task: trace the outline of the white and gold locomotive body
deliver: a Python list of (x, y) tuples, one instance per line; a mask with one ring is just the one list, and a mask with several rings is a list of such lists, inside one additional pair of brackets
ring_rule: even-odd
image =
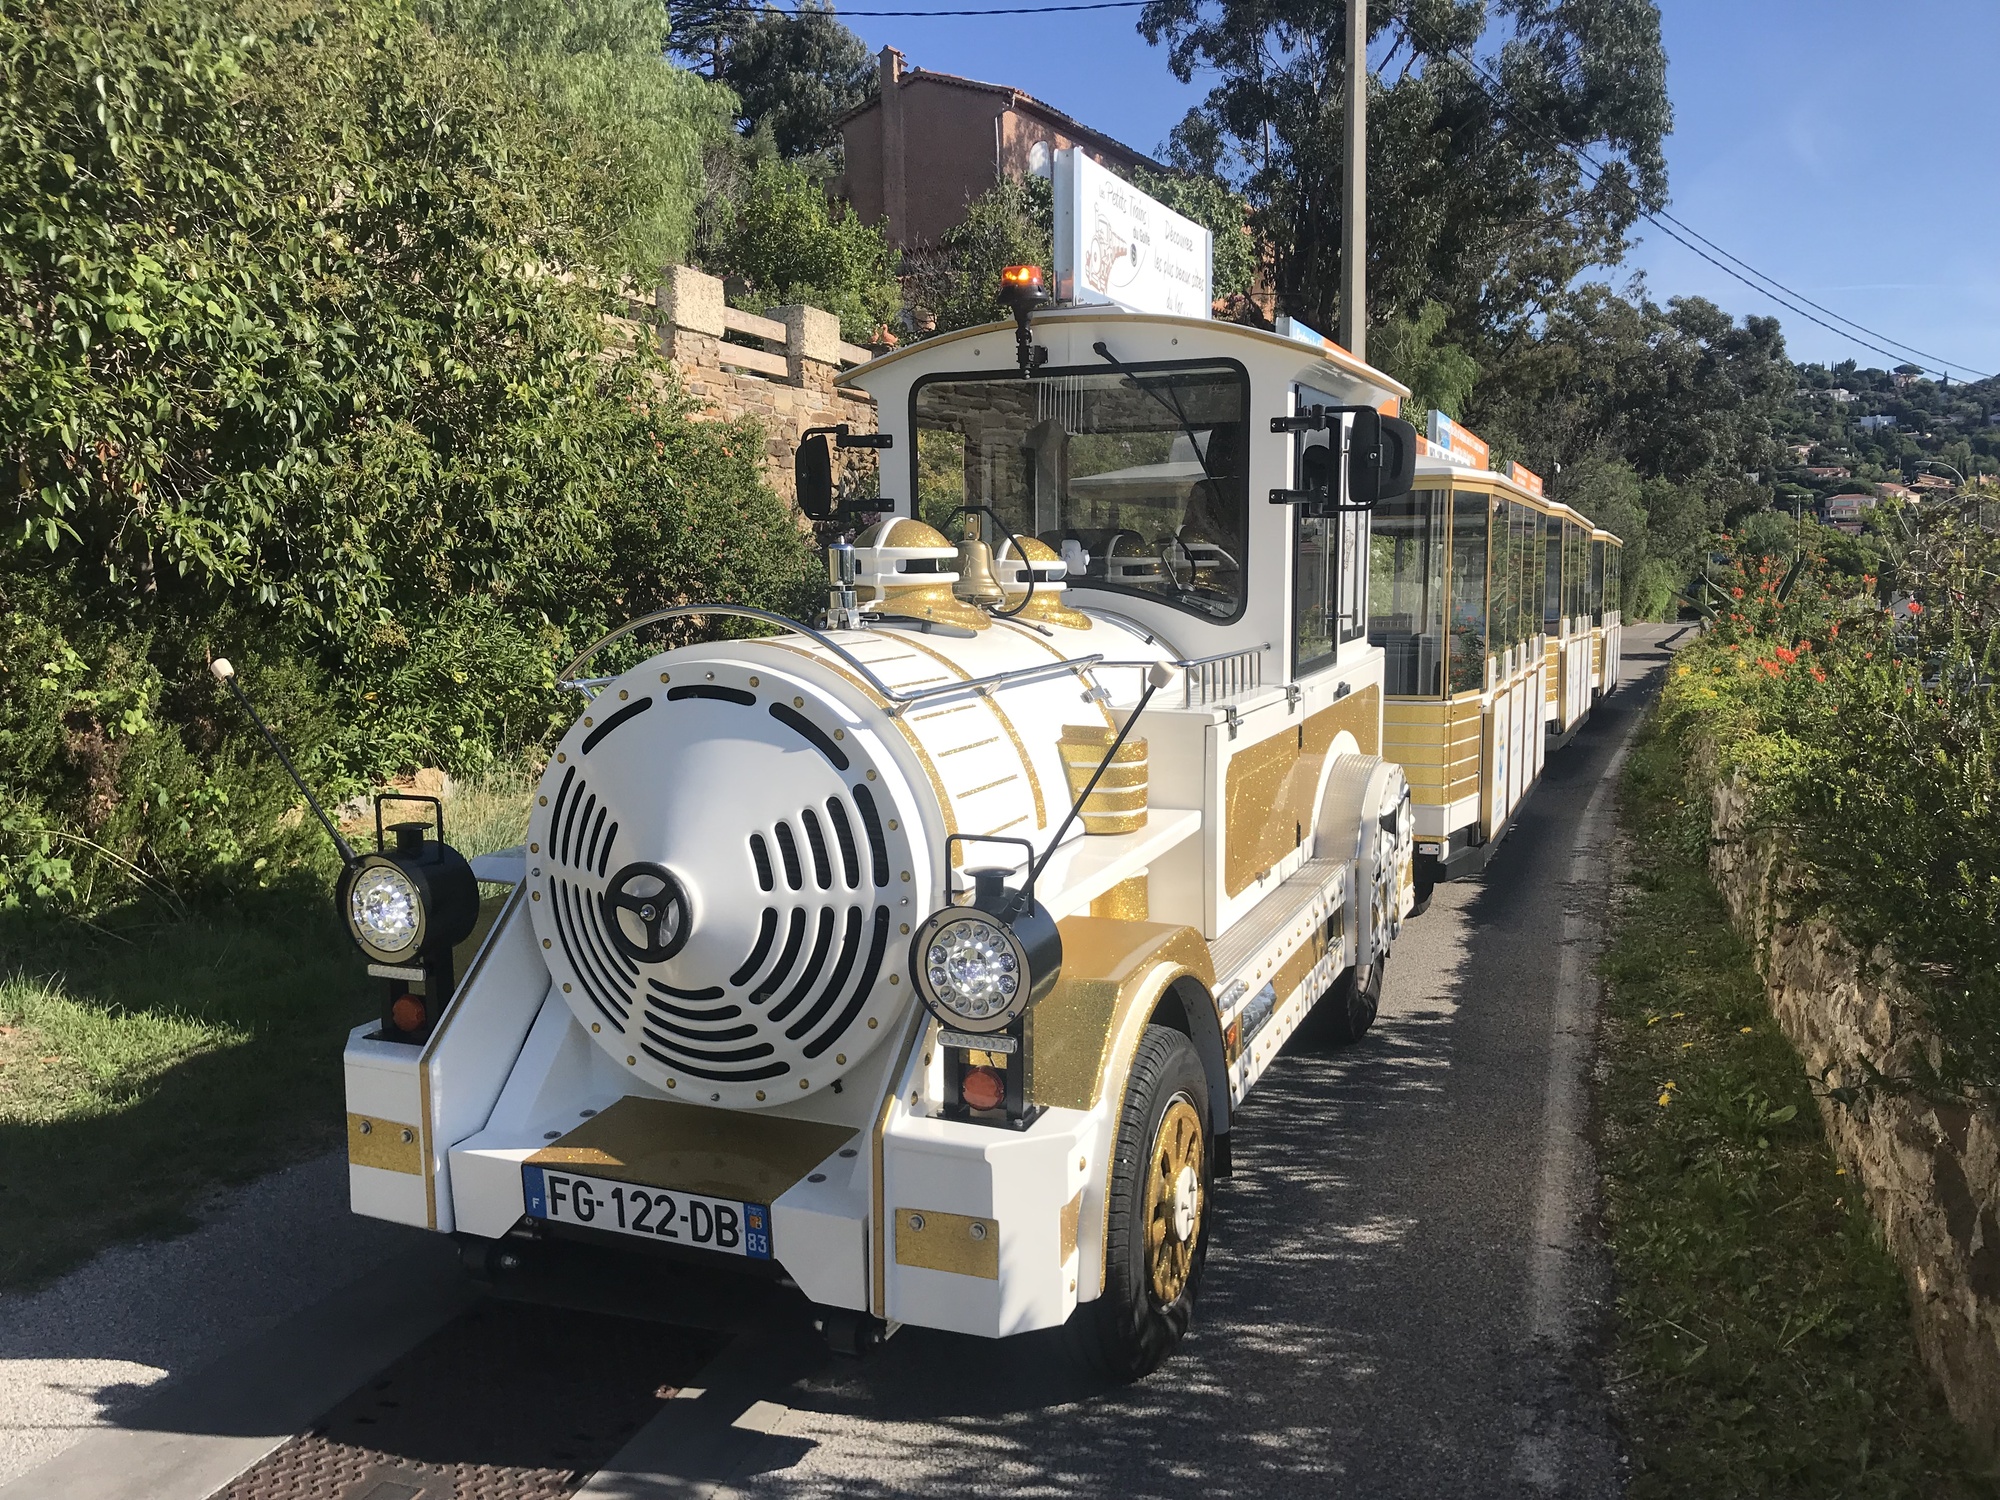
[[(1140, 1370), (1176, 1338), (1200, 1263), (1212, 1174), (1227, 1170), (1233, 1110), (1317, 1001), (1340, 1006), (1335, 1032), (1366, 1029), (1389, 947), (1411, 905), (1414, 838), (1406, 781), (1381, 753), (1384, 653), (1367, 642), (1367, 512), (1273, 503), (1340, 462), (1341, 426), (1300, 417), (1318, 407), (1393, 411), (1405, 390), (1342, 352), (1215, 322), (1071, 309), (1034, 319), (1045, 362), (1023, 377), (1010, 324), (938, 337), (853, 371), (885, 433), (879, 520), (855, 539), (851, 617), (661, 652), (603, 681), (549, 762), (519, 855), (479, 866), (514, 889), (434, 1027), (415, 1045), (358, 1027), (345, 1053), (355, 1211), (455, 1234), (477, 1251), (569, 1234), (771, 1262), (842, 1328), (883, 1331), (905, 1322), (993, 1337), (1062, 1324), (1110, 1289), (1140, 1300), (1116, 1363)], [(1061, 936), (1055, 981), (1006, 1031), (955, 1028), (918, 989), (945, 949), (912, 949), (936, 915), (974, 897), (974, 868), (1018, 892), (1034, 859), (1033, 901)], [(999, 553), (944, 536), (965, 506)]]

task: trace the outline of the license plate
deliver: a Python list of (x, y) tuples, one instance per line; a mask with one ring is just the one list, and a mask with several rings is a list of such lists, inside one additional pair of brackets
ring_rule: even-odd
[(579, 1225), (756, 1259), (771, 1259), (770, 1212), (766, 1205), (600, 1179), (523, 1163), (524, 1191), (527, 1215), (549, 1221)]

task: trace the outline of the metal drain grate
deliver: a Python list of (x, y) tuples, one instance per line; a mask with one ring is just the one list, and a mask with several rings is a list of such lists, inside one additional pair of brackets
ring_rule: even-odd
[(213, 1500), (556, 1500), (573, 1492), (629, 1439), (720, 1347), (719, 1335), (591, 1313), (517, 1303), (486, 1302), (445, 1327), (345, 1398), (310, 1432), (288, 1442), (219, 1492)]

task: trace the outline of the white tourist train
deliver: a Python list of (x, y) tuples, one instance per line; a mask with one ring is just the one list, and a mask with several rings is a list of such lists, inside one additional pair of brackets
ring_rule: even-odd
[[(722, 604), (668, 611), (601, 641), (571, 669), (588, 697), (552, 752), (523, 847), (477, 863), (477, 876), (510, 887), (479, 914), (474, 870), (418, 823), (350, 859), (338, 895), (344, 919), (385, 988), (383, 1018), (356, 1029), (344, 1055), (354, 1211), (457, 1236), (482, 1269), (566, 1236), (789, 1278), (839, 1347), (856, 1349), (909, 1323), (989, 1338), (1064, 1325), (1114, 1373), (1146, 1372), (1188, 1328), (1211, 1229), (1213, 1180), (1229, 1172), (1235, 1110), (1302, 1021), (1332, 1042), (1359, 1038), (1373, 1019), (1390, 953), (1427, 880), (1502, 833), (1551, 733), (1567, 732), (1616, 676), (1616, 614), (1603, 611), (1603, 565), (1573, 559), (1580, 521), (1521, 485), (1454, 460), (1396, 416), (1406, 392), (1396, 381), (1298, 329), (1284, 334), (1198, 318), (1042, 306), (1038, 271), (1009, 272), (1012, 321), (930, 338), (843, 377), (875, 400), (880, 436), (815, 433), (801, 446), (800, 501), (824, 519), (832, 505), (831, 456), (845, 446), (880, 450), (880, 496), (861, 502), (877, 519), (829, 550), (829, 607), (818, 625)], [(1545, 692), (1541, 674), (1574, 649), (1593, 675)], [(662, 622), (695, 642), (650, 654), (637, 643)], [(1598, 579), (1597, 613), (1565, 581), (1574, 565)], [(1510, 566), (1504, 629), (1491, 580)], [(1561, 595), (1546, 630), (1539, 578)]]

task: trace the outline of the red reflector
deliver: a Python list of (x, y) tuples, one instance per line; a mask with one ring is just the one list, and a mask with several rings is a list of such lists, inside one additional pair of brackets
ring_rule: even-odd
[(982, 1066), (966, 1070), (961, 1081), (961, 1094), (965, 1103), (973, 1109), (988, 1110), (999, 1108), (1003, 1104), (1005, 1096), (1005, 1084), (1001, 1075), (993, 1068)]
[(400, 996), (392, 1003), (390, 1011), (391, 1018), (397, 1029), (406, 1032), (414, 1032), (422, 1028), (427, 1018), (427, 1012), (423, 999), (408, 993)]

